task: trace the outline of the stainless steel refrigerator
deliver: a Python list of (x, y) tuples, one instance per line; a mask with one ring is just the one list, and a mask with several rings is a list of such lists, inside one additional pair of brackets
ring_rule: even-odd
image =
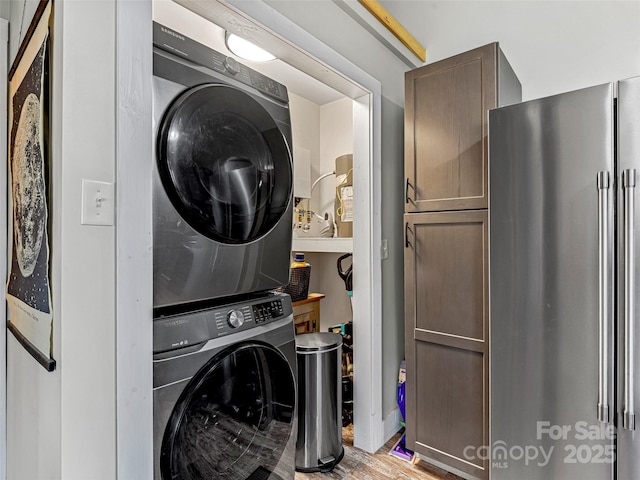
[(640, 208), (635, 207), (640, 198), (640, 77), (492, 110), (489, 115), (490, 183), (490, 392), (491, 412), (490, 445), (485, 450), (467, 452), (490, 457), (492, 480), (640, 480), (640, 292)]

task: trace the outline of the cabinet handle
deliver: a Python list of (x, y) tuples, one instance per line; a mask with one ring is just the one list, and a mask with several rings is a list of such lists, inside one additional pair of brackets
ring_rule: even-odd
[(609, 423), (609, 408), (608, 404), (609, 394), (608, 388), (609, 384), (609, 364), (610, 360), (609, 345), (610, 307), (609, 260), (610, 256), (609, 239), (609, 190), (610, 184), (608, 171), (598, 172), (597, 179), (598, 203), (598, 228), (599, 250), (598, 254), (599, 286), (599, 299), (598, 328), (599, 332), (598, 353), (598, 393), (597, 416), (598, 421)]
[(410, 201), (409, 196), (409, 179), (410, 178), (406, 177), (405, 192), (405, 202), (407, 205)]
[(408, 237), (409, 229), (409, 224), (407, 221), (405, 224), (405, 248), (408, 248), (410, 244), (409, 241)]
[(635, 204), (634, 192), (636, 184), (636, 169), (628, 169), (623, 172), (622, 182), (623, 186), (623, 210), (624, 268), (624, 372), (623, 395), (623, 428), (635, 431), (634, 384), (634, 353), (635, 333), (634, 329), (635, 311), (635, 244), (634, 226)]

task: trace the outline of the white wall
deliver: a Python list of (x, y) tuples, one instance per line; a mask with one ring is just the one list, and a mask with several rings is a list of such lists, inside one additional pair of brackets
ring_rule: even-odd
[[(320, 106), (320, 174), (335, 171), (335, 159), (341, 155), (353, 153), (353, 102), (349, 97)], [(318, 184), (319, 196), (318, 213), (323, 215), (325, 211), (330, 212), (335, 219), (335, 196), (336, 178), (332, 176)]]
[(61, 228), (59, 236), (60, 301), (58, 309), (61, 323), (62, 427), (62, 477), (66, 480), (115, 479), (115, 351), (115, 226), (89, 226), (80, 224), (82, 178), (113, 183), (115, 176), (115, 22), (116, 5), (113, 1), (62, 2), (62, 27), (55, 30), (62, 42), (61, 55), (62, 65), (54, 74), (61, 85), (61, 143), (57, 162), (61, 166), (60, 203), (54, 210), (60, 217)]
[[(350, 321), (352, 317), (350, 301), (343, 282), (337, 272), (337, 259), (341, 254), (318, 253), (308, 256), (312, 267), (312, 276), (310, 287), (315, 291), (323, 293), (327, 296), (321, 303), (321, 320), (320, 327), (321, 331), (327, 331), (329, 326)], [(335, 159), (339, 156), (353, 152), (353, 102), (349, 97), (320, 106), (320, 152), (319, 175), (328, 172), (335, 171)], [(330, 176), (320, 182), (314, 192), (314, 197), (319, 193), (316, 203), (312, 202), (312, 208), (316, 208), (316, 212), (322, 215), (328, 211), (335, 220), (336, 215), (335, 211), (336, 177)], [(345, 267), (349, 265), (350, 260), (344, 260)]]
[[(310, 186), (319, 175), (320, 155), (320, 106), (317, 104), (289, 91), (289, 105), (290, 111), (293, 143), (294, 147), (300, 147), (310, 152)], [(314, 188), (314, 194), (318, 193)], [(294, 169), (295, 167), (295, 157), (294, 159)]]
[[(48, 374), (10, 337), (8, 348), (8, 479), (37, 479), (94, 480), (115, 478), (115, 260), (114, 227), (80, 226), (81, 178), (113, 182), (115, 146), (114, 129), (115, 3), (110, 1), (55, 2), (54, 50), (52, 70), (53, 86), (50, 215), (52, 224), (51, 249), (52, 290), (54, 315), (53, 355), (57, 362), (57, 370)], [(17, 52), (15, 31), (19, 30), (23, 14), (21, 2), (10, 2), (11, 52)], [(24, 34), (34, 10), (24, 13)]]
[(546, 96), (619, 79), (640, 75), (640, 2), (633, 1), (436, 1), (384, 0), (380, 2), (427, 48), (427, 64), (497, 40), (523, 85), (523, 100)]

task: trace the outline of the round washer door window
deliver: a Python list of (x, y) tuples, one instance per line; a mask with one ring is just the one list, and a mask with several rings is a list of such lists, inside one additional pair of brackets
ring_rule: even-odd
[[(290, 366), (281, 352), (269, 345), (257, 342), (248, 342), (234, 345), (213, 358), (192, 378), (180, 397), (171, 415), (162, 443), (160, 465), (163, 480), (195, 480), (221, 478), (226, 480), (265, 479), (271, 477), (284, 452), (292, 434), (295, 403), (295, 382)], [(271, 478), (278, 478), (277, 473)]]
[(245, 92), (227, 85), (207, 84), (188, 89), (176, 98), (166, 111), (159, 129), (157, 151), (158, 168), (163, 185), (174, 206), (183, 218), (198, 232), (214, 240), (230, 244), (248, 243), (262, 237), (271, 230), (286, 211), (292, 191), (292, 170), (290, 150), (284, 137), (273, 118), (262, 105)]

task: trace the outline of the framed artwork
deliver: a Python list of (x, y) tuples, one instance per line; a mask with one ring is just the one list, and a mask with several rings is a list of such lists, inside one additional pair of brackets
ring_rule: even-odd
[(50, 232), (49, 211), (49, 197), (50, 127), (49, 123), (50, 111), (50, 22), (53, 0), (42, 0), (9, 72), (8, 124), (9, 128), (8, 148), (9, 170), (9, 270), (6, 291), (8, 310), (8, 328), (25, 349), (49, 372), (56, 368), (52, 354), (53, 311), (51, 297), (49, 236)]

